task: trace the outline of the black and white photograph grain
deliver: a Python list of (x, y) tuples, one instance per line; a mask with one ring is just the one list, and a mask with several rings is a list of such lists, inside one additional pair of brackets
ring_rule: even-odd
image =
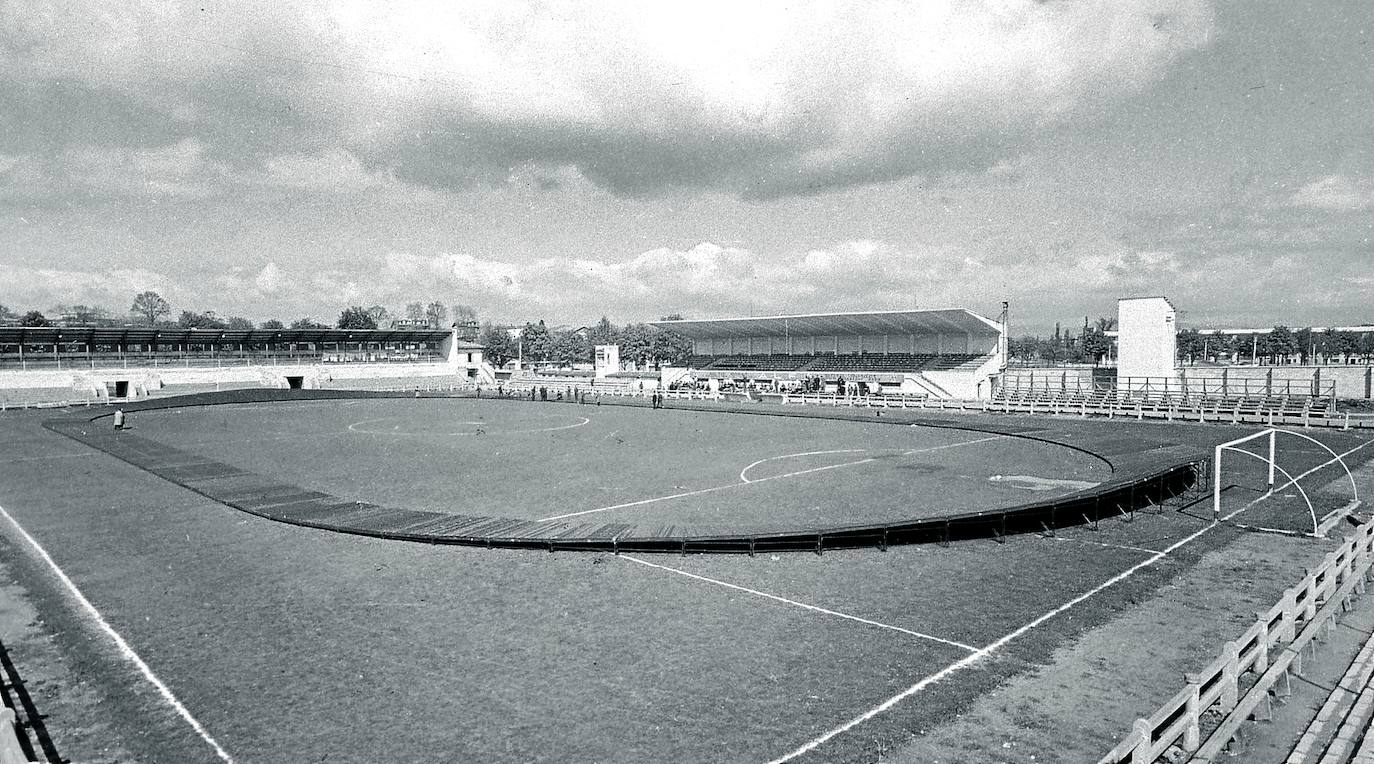
[(1362, 0), (0, 0), (0, 764), (1374, 764), (1374, 447), (1374, 2)]

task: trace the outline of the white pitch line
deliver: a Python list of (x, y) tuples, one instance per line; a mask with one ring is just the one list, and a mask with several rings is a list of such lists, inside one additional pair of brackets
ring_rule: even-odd
[[(1223, 524), (1272, 495), (1295, 483), (1302, 478), (1339, 460), (1333, 458), (1293, 478), (1287, 483), (1212, 522), (1195, 532), (1088, 591), (1051, 610), (982, 648), (934, 673), (929, 675), (878, 705), (781, 756), (772, 760), (767, 764), (783, 764), (811, 751), (828, 741), (879, 715), (929, 686), (961, 670), (977, 664), (1008, 643), (1108, 588), (1153, 565), (1181, 547), (1195, 540), (1208, 531)], [(1374, 440), (1369, 440), (1341, 454), (1342, 458), (1371, 444)]]
[(973, 653), (979, 650), (971, 645), (904, 628), (801, 602), (765, 592), (692, 573), (679, 569), (647, 561), (632, 555), (623, 554), (619, 557), (642, 565), (676, 574), (692, 579), (739, 591), (822, 614), (841, 618), (960, 648)]
[[(384, 430), (359, 429), (359, 426), (376, 422), (394, 421), (394, 418), (384, 418), (364, 420), (348, 425), (346, 430), (357, 433), (374, 435), (407, 436), (440, 436), (445, 437), (472, 434), (465, 430), (459, 430), (440, 432), (423, 432), (408, 430), (394, 430), (389, 432)], [(550, 432), (572, 429), (584, 426), (590, 423), (590, 418), (578, 416), (578, 421), (572, 424), (537, 429), (515, 430), (493, 430), (492, 435), (527, 434)], [(464, 424), (478, 426), (490, 423), (478, 421), (456, 421), (449, 424)], [(323, 433), (329, 435), (334, 433)]]
[(1159, 550), (1145, 548), (1127, 545), (1099, 542), (1073, 537), (1067, 537), (1055, 535), (1046, 537), (1054, 540), (1068, 542), (1076, 542), (1105, 548), (1126, 550), (1131, 551), (1148, 554), (1157, 554)]
[(95, 451), (90, 453), (82, 453), (66, 454), (12, 458), (6, 460), (7, 463), (37, 461), (57, 459), (76, 458), (88, 458), (95, 455)]
[(95, 622), (114, 642), (122, 656), (136, 667), (147, 681), (151, 683), (169, 706), (190, 725), (197, 735), (213, 749), (219, 759), (229, 764), (233, 764), (234, 759), (209, 733), (133, 649), (125, 639), (109, 624), (95, 607), (82, 593), (42, 546), (28, 533), (8, 511), (0, 506), (0, 512), (5, 518), (49, 566), (77, 602)]
[[(867, 458), (800, 470), (792, 472), (739, 482), (721, 485), (598, 508), (543, 518), (537, 522), (550, 522), (585, 515), (637, 506), (696, 495), (753, 485), (759, 483), (799, 476), (877, 461), (878, 457)], [(999, 435), (991, 437), (902, 452), (904, 456), (985, 442), (1003, 437)], [(812, 452), (815, 453), (842, 453), (838, 452)]]
[(755, 482), (747, 478), (747, 473), (753, 468), (761, 464), (771, 461), (809, 456), (823, 455), (845, 453), (856, 453), (865, 452), (869, 449), (840, 449), (838, 450), (830, 450), (794, 453), (760, 459), (746, 466), (739, 474), (739, 478), (741, 482), (746, 483)]

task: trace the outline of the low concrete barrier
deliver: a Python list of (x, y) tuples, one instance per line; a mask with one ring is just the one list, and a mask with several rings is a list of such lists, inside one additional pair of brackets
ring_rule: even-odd
[(19, 742), (18, 736), (16, 715), (13, 709), (3, 706), (0, 710), (0, 764), (39, 764), (26, 756)]

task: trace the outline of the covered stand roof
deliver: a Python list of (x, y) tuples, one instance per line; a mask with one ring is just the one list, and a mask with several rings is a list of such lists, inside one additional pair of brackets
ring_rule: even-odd
[(650, 321), (653, 326), (674, 331), (692, 339), (801, 336), (905, 334), (926, 335), (941, 333), (965, 333), (979, 335), (999, 335), (1001, 330), (997, 322), (964, 309), (863, 312), (698, 320)]
[[(213, 345), (367, 342), (372, 343), (415, 342), (439, 343), (453, 336), (451, 329), (378, 329), (374, 330), (325, 328), (311, 329), (187, 329), (175, 327), (24, 327), (0, 327), (0, 345), (27, 344), (82, 343), (93, 345), (174, 345), (182, 344)], [(481, 347), (470, 343), (460, 342), (458, 347)]]

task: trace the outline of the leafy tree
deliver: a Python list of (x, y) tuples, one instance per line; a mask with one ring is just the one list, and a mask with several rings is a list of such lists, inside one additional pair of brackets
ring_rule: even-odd
[(1358, 341), (1356, 345), (1357, 352), (1363, 357), (1366, 363), (1370, 363), (1372, 358), (1374, 358), (1374, 333), (1365, 332), (1359, 335)]
[(1250, 352), (1251, 346), (1250, 342), (1245, 338), (1239, 335), (1226, 335), (1223, 340), (1221, 345), (1228, 357), (1228, 360), (1237, 360)]
[(233, 330), (250, 330), (255, 328), (252, 321), (243, 317), (234, 316), (227, 319), (226, 324), (227, 328)]
[(370, 316), (375, 326), (381, 326), (384, 321), (390, 317), (390, 313), (386, 307), (379, 305), (372, 305), (366, 309), (367, 314)]
[(226, 323), (211, 315), (203, 313), (194, 313), (190, 311), (183, 311), (178, 318), (177, 325), (182, 328), (209, 329), (223, 329), (228, 327)]
[(442, 303), (436, 301), (430, 303), (426, 306), (424, 316), (430, 327), (437, 329), (442, 327), (447, 318), (448, 310)]
[(1347, 331), (1328, 332), (1326, 353), (1336, 355), (1348, 359), (1359, 352), (1360, 336), (1353, 332)]
[(337, 322), (337, 327), (343, 329), (376, 329), (377, 325), (369, 311), (359, 306), (351, 306), (342, 312)]
[(309, 317), (303, 317), (292, 322), (290, 329), (321, 329), (330, 328), (326, 325), (318, 322)]
[(170, 304), (156, 292), (149, 290), (136, 295), (129, 311), (142, 319), (149, 325), (154, 325), (161, 316), (168, 314), (171, 310)]
[(1176, 344), (1178, 356), (1190, 363), (1196, 363), (1198, 357), (1203, 354), (1204, 346), (1204, 341), (1197, 329), (1186, 329), (1177, 333)]
[(1111, 344), (1110, 339), (1101, 330), (1093, 328), (1085, 331), (1082, 339), (1081, 348), (1083, 358), (1097, 366), (1110, 350)]
[(1274, 327), (1267, 336), (1267, 343), (1266, 354), (1272, 356), (1276, 362), (1298, 352), (1298, 343), (1294, 334), (1288, 327), (1280, 325)]
[(417, 321), (422, 320), (425, 316), (425, 309), (423, 303), (416, 302), (406, 304), (406, 319), (413, 321)]
[(277, 319), (270, 319), (263, 322), (260, 328), (268, 330), (278, 330), (286, 328), (283, 322)]
[(0, 304), (0, 322), (17, 321), (20, 317), (18, 314), (6, 305)]
[(586, 363), (592, 360), (592, 349), (586, 338), (585, 334), (579, 331), (559, 331), (551, 334), (551, 340), (549, 344), (549, 359), (562, 366), (571, 366), (578, 363)]
[(60, 308), (58, 312), (64, 314), (73, 325), (88, 326), (99, 323), (107, 318), (108, 312), (103, 308), (81, 304)]
[(589, 342), (592, 346), (617, 344), (618, 329), (611, 322), (608, 317), (604, 316), (588, 331), (588, 338)]
[(674, 331), (655, 328), (652, 343), (652, 349), (655, 361), (660, 365), (680, 366), (684, 364), (686, 359), (692, 354), (693, 345), (690, 339)]
[(1315, 342), (1315, 338), (1313, 333), (1310, 328), (1300, 328), (1293, 333), (1295, 343), (1297, 347), (1297, 352), (1300, 357), (1300, 362), (1304, 364), (1308, 363), (1314, 359), (1310, 358)]
[(478, 315), (477, 310), (473, 306), (466, 304), (455, 304), (453, 307), (453, 316), (455, 321), (462, 323), (475, 323), (478, 319)]
[(1108, 331), (1116, 329), (1118, 321), (1116, 317), (1098, 317), (1095, 322), (1095, 326), (1099, 331), (1104, 333)]
[(552, 338), (542, 318), (537, 324), (527, 323), (520, 333), (519, 343), (523, 348), (523, 357), (533, 360), (540, 361), (549, 360), (552, 342)]
[(483, 346), (485, 358), (494, 365), (500, 366), (517, 356), (516, 340), (506, 330), (495, 326), (490, 322), (486, 322), (482, 326), (478, 341)]
[(652, 326), (642, 323), (627, 324), (620, 332), (620, 355), (622, 359), (632, 360), (637, 365), (648, 364), (655, 356), (655, 330)]
[(32, 310), (24, 314), (20, 320), (20, 325), (26, 327), (43, 327), (52, 326), (52, 322), (45, 317), (40, 311)]

